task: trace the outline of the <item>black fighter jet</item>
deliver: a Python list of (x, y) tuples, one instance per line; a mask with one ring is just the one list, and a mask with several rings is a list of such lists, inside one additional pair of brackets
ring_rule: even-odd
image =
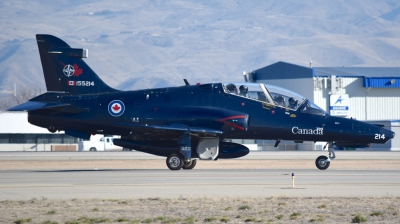
[(62, 131), (69, 135), (88, 140), (93, 134), (120, 135), (121, 139), (114, 139), (115, 145), (165, 157), (168, 168), (172, 170), (191, 169), (195, 167), (197, 159), (212, 160), (243, 157), (250, 152), (244, 145), (223, 141), (227, 139), (261, 139), (276, 140), (275, 147), (283, 140), (292, 140), (296, 142), (311, 141), (319, 141), (328, 142), (329, 157), (321, 156), (316, 159), (316, 166), (322, 170), (327, 169), (335, 156), (332, 144), (339, 146), (367, 146), (371, 143), (384, 143), (394, 137), (395, 133), (379, 126), (350, 119), (331, 116), (309, 100), (291, 91), (267, 84), (243, 83), (216, 83), (191, 85), (184, 79), (186, 86), (130, 91), (120, 91), (110, 87), (102, 81), (82, 59), (88, 56), (88, 50), (72, 48), (58, 37), (38, 34), (36, 37), (43, 69), (47, 92), (9, 110), (14, 111), (28, 111), (28, 120), (31, 124), (46, 128), (51, 132)]

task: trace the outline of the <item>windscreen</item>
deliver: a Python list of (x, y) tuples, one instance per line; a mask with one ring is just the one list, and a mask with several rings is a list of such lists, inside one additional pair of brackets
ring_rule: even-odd
[(327, 115), (327, 112), (326, 112), (322, 109), (316, 105), (312, 102), (308, 100), (307, 101), (303, 107), (302, 106), (301, 112), (304, 113), (316, 115), (323, 115), (323, 116)]

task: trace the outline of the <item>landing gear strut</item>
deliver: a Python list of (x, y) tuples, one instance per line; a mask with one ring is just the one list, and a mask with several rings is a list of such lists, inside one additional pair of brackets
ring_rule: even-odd
[(329, 158), (325, 156), (320, 156), (316, 159), (315, 163), (317, 168), (321, 170), (325, 170), (330, 166), (330, 162), (336, 157), (335, 154), (334, 149), (332, 143), (328, 142), (324, 147), (324, 150), (328, 145)]

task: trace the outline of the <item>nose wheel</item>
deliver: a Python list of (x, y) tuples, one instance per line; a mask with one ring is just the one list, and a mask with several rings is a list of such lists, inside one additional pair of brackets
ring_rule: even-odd
[(321, 170), (326, 170), (330, 165), (330, 161), (328, 161), (328, 157), (324, 156), (320, 156), (316, 159), (315, 163), (317, 168)]
[(324, 147), (324, 150), (329, 144), (328, 150), (329, 154), (329, 158), (325, 156), (320, 156), (316, 159), (315, 163), (317, 168), (320, 170), (325, 170), (330, 166), (330, 162), (334, 159), (336, 158), (333, 146), (333, 144), (328, 142)]

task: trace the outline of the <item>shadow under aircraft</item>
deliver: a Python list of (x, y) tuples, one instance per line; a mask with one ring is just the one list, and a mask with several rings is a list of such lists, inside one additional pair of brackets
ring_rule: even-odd
[(296, 142), (311, 141), (320, 141), (327, 142), (329, 156), (318, 156), (315, 163), (320, 170), (327, 169), (335, 156), (333, 142), (340, 147), (360, 146), (365, 147), (372, 143), (385, 143), (396, 134), (382, 127), (355, 120), (332, 116), (301, 95), (279, 87), (260, 83), (216, 83), (192, 85), (186, 80), (184, 86), (130, 91), (120, 91), (108, 86), (99, 77), (82, 59), (88, 57), (88, 50), (72, 48), (62, 40), (54, 36), (38, 34), (36, 37), (47, 89), (47, 92), (9, 110), (10, 111), (28, 111), (28, 120), (31, 124), (48, 129), (51, 132), (64, 131), (68, 135), (86, 139), (95, 134), (120, 135), (120, 139), (113, 140), (115, 145), (160, 156), (166, 157), (166, 164), (170, 170), (193, 169), (196, 165), (197, 160), (211, 160), (237, 158), (247, 155), (250, 151), (245, 145), (224, 141), (228, 139), (257, 139), (276, 140), (275, 147), (283, 140), (291, 140)]

